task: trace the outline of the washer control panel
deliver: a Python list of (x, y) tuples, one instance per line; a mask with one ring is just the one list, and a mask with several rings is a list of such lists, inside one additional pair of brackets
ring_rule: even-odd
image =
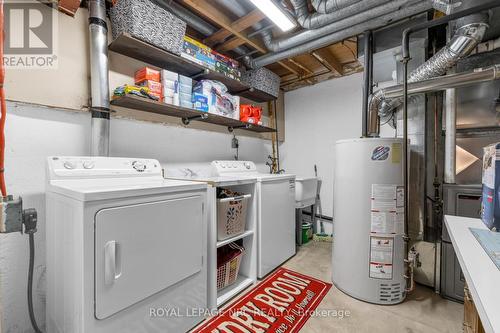
[(217, 174), (238, 173), (256, 173), (257, 169), (255, 163), (251, 161), (212, 161), (212, 165), (216, 171)]
[(125, 176), (129, 177), (154, 176), (162, 176), (161, 165), (157, 160), (149, 159), (118, 158), (112, 157), (89, 157), (55, 156), (48, 158), (48, 171), (51, 177), (48, 179), (61, 178), (80, 178), (121, 177)]

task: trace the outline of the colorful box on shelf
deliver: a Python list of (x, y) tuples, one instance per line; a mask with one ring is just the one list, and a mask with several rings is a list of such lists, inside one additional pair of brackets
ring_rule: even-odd
[(134, 78), (136, 84), (139, 84), (147, 80), (158, 82), (160, 82), (160, 71), (157, 70), (149, 67), (143, 67), (135, 72)]
[(211, 113), (239, 120), (239, 108), (240, 100), (238, 96), (233, 96), (227, 92), (227, 87), (220, 82), (211, 80), (200, 80), (193, 88), (193, 93), (197, 93), (206, 97), (208, 106), (208, 112)]
[(147, 87), (151, 93), (157, 94), (161, 96), (162, 92), (162, 84), (158, 82), (150, 80), (146, 80), (141, 82), (137, 85), (144, 87)]
[(226, 76), (236, 80), (240, 81), (241, 77), (241, 72), (239, 68), (239, 62), (233, 59), (219, 53), (215, 51), (212, 51), (216, 59), (216, 63), (215, 70), (220, 73), (224, 74)]
[(211, 70), (215, 70), (216, 61), (215, 57), (212, 53), (211, 48), (187, 36), (184, 36), (183, 48), (182, 50), (181, 57), (185, 58), (194, 62)]
[(183, 47), (183, 40), (186, 30), (186, 23), (168, 11), (149, 0), (119, 0), (110, 10), (110, 15), (113, 38), (115, 39), (123, 33), (127, 33), (136, 38), (177, 55), (181, 55)]
[(192, 107), (196, 110), (204, 112), (209, 112), (208, 97), (202, 94), (198, 93), (193, 93), (192, 96)]

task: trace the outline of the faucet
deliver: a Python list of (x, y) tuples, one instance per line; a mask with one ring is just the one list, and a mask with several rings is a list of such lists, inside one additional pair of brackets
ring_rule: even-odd
[(196, 172), (189, 168), (184, 168), (186, 169), (183, 169), (184, 174), (187, 178), (188, 177), (192, 178), (198, 176), (198, 174)]
[(276, 173), (277, 174), (281, 174), (285, 172), (285, 170), (283, 169), (278, 170), (278, 158), (276, 158), (270, 155), (268, 155), (268, 159), (271, 161), (266, 162), (266, 165), (269, 166), (270, 170), (270, 174)]

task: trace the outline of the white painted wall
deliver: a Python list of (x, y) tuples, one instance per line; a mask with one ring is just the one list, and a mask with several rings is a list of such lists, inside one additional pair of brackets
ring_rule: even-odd
[[(360, 73), (292, 91), (285, 94), (285, 129), (286, 137), (281, 149), (282, 165), (287, 172), (294, 173), (300, 176), (314, 176), (314, 164), (318, 166), (318, 173), (323, 182), (321, 192), (321, 202), (323, 210), (323, 215), (333, 216), (333, 197), (335, 149), (335, 142), (339, 140), (353, 138), (361, 136), (361, 119), (363, 74)], [(381, 137), (394, 136), (394, 130), (387, 125), (381, 128)], [(327, 224), (327, 232), (331, 229)]]

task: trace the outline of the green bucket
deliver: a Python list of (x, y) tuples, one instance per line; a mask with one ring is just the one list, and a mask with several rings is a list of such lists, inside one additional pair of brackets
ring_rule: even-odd
[(311, 223), (303, 223), (302, 226), (302, 244), (304, 244), (308, 243), (310, 238), (312, 225)]

